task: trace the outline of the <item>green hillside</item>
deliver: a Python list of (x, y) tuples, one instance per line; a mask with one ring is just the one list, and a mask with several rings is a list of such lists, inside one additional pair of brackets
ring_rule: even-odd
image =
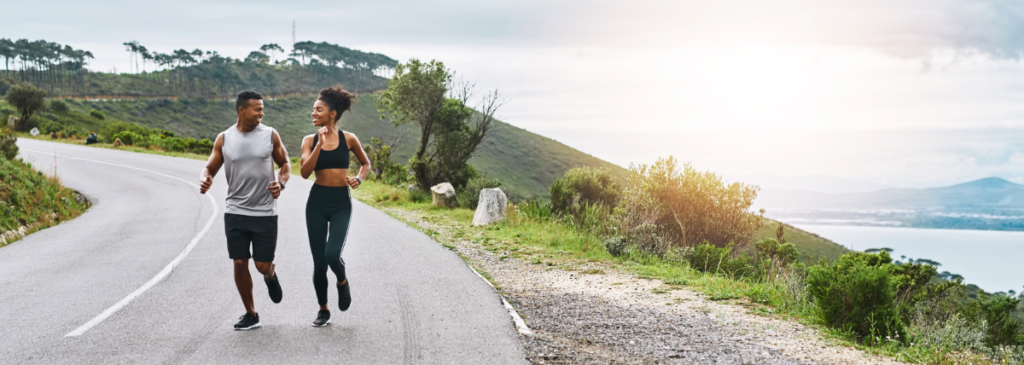
[[(498, 121), (493, 135), (482, 144), (477, 154), (470, 162), (487, 176), (501, 181), (510, 194), (520, 197), (546, 197), (551, 183), (571, 168), (581, 166), (608, 167), (620, 175), (627, 173), (625, 169), (581, 152), (556, 141)], [(181, 136), (211, 139), (234, 123), (236, 118), (233, 103), (213, 100), (180, 98), (176, 99), (145, 99), (96, 101), (66, 100), (72, 112), (87, 116), (92, 109), (101, 110), (107, 116), (105, 121), (89, 119), (90, 123), (79, 128), (97, 130), (107, 121), (114, 120), (133, 122), (143, 126), (170, 130)], [(419, 136), (418, 130), (411, 127), (397, 129), (388, 122), (381, 120), (370, 94), (361, 94), (352, 111), (343, 115), (340, 128), (357, 134), (365, 145), (373, 136), (388, 142), (395, 140), (396, 135), (403, 136), (397, 146), (396, 161), (405, 163), (414, 152)], [(288, 96), (265, 101), (267, 109), (264, 123), (277, 129), (291, 154), (298, 156), (302, 137), (315, 132), (309, 117), (315, 96)], [(59, 116), (45, 111), (38, 118), (58, 120)]]
[[(820, 257), (830, 260), (835, 260), (842, 254), (849, 252), (848, 249), (836, 243), (812, 233), (804, 231), (790, 225), (782, 223), (784, 226), (785, 237), (788, 242), (794, 244), (805, 259), (809, 257), (812, 262), (816, 261)], [(755, 234), (755, 240), (761, 240), (767, 238), (775, 238), (777, 229), (780, 222), (765, 218), (761, 227)]]

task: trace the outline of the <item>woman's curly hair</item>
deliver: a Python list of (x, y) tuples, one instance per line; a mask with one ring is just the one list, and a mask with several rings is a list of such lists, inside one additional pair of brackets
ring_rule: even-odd
[(351, 106), (355, 101), (356, 96), (355, 94), (344, 89), (343, 85), (338, 85), (326, 88), (325, 88), (320, 91), (318, 99), (324, 102), (331, 110), (338, 111), (337, 115), (335, 117), (335, 123), (340, 119), (343, 112), (351, 110)]

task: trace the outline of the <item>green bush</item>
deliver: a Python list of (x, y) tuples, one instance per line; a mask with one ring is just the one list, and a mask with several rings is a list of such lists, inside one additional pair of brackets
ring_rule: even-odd
[(90, 111), (89, 115), (94, 118), (102, 120), (106, 119), (105, 118), (105, 114), (101, 111), (94, 109)]
[(989, 346), (1018, 345), (1024, 344), (1024, 336), (1020, 334), (1022, 324), (1020, 320), (1011, 316), (1011, 314), (1022, 300), (1004, 295), (991, 295), (978, 302), (984, 318), (988, 325), (985, 343)]
[(533, 200), (529, 200), (516, 205), (516, 208), (519, 214), (526, 218), (537, 221), (547, 221), (555, 217), (552, 211), (550, 202), (535, 199)]
[(552, 207), (555, 213), (562, 214), (574, 214), (589, 204), (600, 204), (606, 207), (613, 208), (618, 205), (620, 193), (619, 185), (615, 181), (610, 169), (605, 168), (579, 167), (568, 170), (561, 178), (556, 179), (550, 188)]
[(54, 112), (63, 113), (67, 112), (69, 109), (68, 104), (62, 100), (58, 99), (54, 99), (49, 102), (49, 109)]
[(494, 179), (488, 179), (482, 176), (477, 176), (469, 180), (463, 188), (457, 190), (456, 199), (460, 206), (471, 209), (476, 209), (479, 201), (479, 195), (482, 189), (496, 188), (501, 186), (501, 182)]
[(13, 160), (17, 156), (19, 148), (16, 144), (17, 139), (14, 135), (9, 129), (5, 128), (0, 128), (0, 154), (7, 160)]
[(902, 341), (906, 339), (905, 334), (901, 339), (898, 334), (905, 332), (895, 304), (896, 290), (893, 275), (893, 266), (887, 252), (872, 254), (854, 252), (841, 256), (836, 263), (824, 263), (809, 267), (807, 281), (809, 291), (820, 309), (821, 318), (827, 326), (851, 332), (860, 338), (865, 338), (874, 344), (887, 338)]
[[(753, 241), (753, 237), (762, 222), (762, 218), (748, 211), (757, 194), (758, 188), (738, 183), (726, 184), (714, 173), (697, 171), (688, 165), (678, 166), (675, 159), (660, 159), (652, 166), (643, 165), (631, 168), (622, 196), (621, 203), (617, 208), (617, 224), (627, 237), (628, 231), (649, 225), (656, 227), (656, 235), (668, 245), (679, 247), (689, 247), (705, 242), (721, 247), (733, 242), (741, 248)], [(556, 189), (552, 187), (553, 201)]]
[(690, 266), (694, 269), (704, 272), (713, 273), (720, 273), (736, 277), (748, 276), (755, 271), (751, 263), (751, 259), (746, 252), (740, 252), (737, 256), (733, 257), (733, 252), (735, 245), (731, 243), (723, 247), (718, 247), (707, 242), (705, 242), (694, 247), (689, 259)]
[(142, 140), (146, 138), (134, 132), (130, 131), (123, 131), (119, 132), (113, 136), (113, 139), (119, 139), (125, 145), (133, 145)]
[[(125, 131), (129, 131), (141, 136), (147, 136), (150, 134), (148, 129), (144, 127), (131, 123), (116, 121), (107, 125), (102, 135), (106, 138), (108, 143), (113, 143), (116, 135), (121, 132)], [(123, 144), (124, 140), (122, 140)]]

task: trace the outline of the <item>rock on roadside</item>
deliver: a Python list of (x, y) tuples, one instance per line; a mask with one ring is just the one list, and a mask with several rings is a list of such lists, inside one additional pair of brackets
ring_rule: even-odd
[(431, 188), (433, 203), (434, 206), (441, 207), (453, 207), (457, 206), (456, 193), (454, 188), (450, 183), (446, 182), (435, 185)]
[(479, 197), (479, 201), (475, 212), (472, 224), (475, 226), (485, 225), (505, 219), (505, 215), (508, 201), (506, 196), (500, 188), (491, 188), (481, 190)]

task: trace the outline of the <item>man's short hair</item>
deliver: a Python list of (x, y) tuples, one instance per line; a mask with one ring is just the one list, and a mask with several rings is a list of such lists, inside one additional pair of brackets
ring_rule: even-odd
[(260, 94), (254, 91), (247, 90), (241, 92), (237, 95), (236, 104), (236, 110), (239, 108), (248, 107), (250, 100), (262, 100), (263, 98)]

